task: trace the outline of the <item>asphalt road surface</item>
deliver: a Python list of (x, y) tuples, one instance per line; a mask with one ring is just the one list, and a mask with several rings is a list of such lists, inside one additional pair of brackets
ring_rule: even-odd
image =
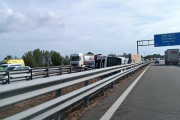
[[(117, 109), (110, 119), (111, 120), (180, 120), (180, 66), (166, 65), (164, 65), (164, 61), (161, 61), (160, 64), (152, 64), (143, 75), (127, 96), (122, 103)], [(134, 76), (129, 80), (117, 89), (107, 97), (101, 101), (93, 108), (83, 115), (80, 119), (81, 120), (98, 120), (102, 118), (102, 117), (114, 103), (135, 80), (139, 75), (142, 72), (140, 72)]]

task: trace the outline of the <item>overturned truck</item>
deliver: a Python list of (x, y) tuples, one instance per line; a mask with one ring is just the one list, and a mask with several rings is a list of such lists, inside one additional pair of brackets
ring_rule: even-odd
[(94, 67), (95, 69), (100, 68), (108, 67), (118, 65), (123, 65), (131, 63), (134, 63), (141, 62), (141, 55), (135, 55), (131, 54), (127, 55), (126, 54), (120, 55), (114, 54), (110, 54), (107, 56), (100, 54), (98, 54), (94, 56)]

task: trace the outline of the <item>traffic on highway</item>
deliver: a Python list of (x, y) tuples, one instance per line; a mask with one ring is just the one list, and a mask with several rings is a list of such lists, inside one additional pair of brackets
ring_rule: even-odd
[(73, 0), (0, 0), (0, 41), (1, 45), (0, 50), (0, 120), (180, 120), (180, 47), (180, 29), (179, 18), (180, 8), (180, 1), (176, 0)]
[[(164, 96), (161, 92), (165, 91), (169, 94), (173, 94), (173, 89), (178, 89), (175, 87), (170, 91), (166, 91), (167, 85), (170, 79), (173, 84), (178, 84), (178, 80), (174, 78), (174, 74), (172, 77), (170, 76), (171, 72), (178, 72), (179, 68), (179, 55), (176, 54), (180, 51), (177, 49), (168, 49), (165, 53), (165, 58), (156, 58), (142, 59), (140, 55), (126, 54), (122, 55), (110, 54), (107, 56), (100, 54), (95, 55), (81, 54), (70, 54), (70, 67), (66, 66), (59, 68), (59, 66), (54, 66), (54, 68), (40, 68), (36, 69), (25, 66), (23, 60), (6, 60), (1, 63), (2, 68), (0, 73), (1, 75), (1, 80), (5, 83), (0, 89), (2, 91), (2, 95), (6, 94), (7, 90), (6, 85), (7, 83), (10, 89), (12, 85), (21, 85), (22, 89), (25, 89), (27, 85), (23, 83), (27, 83), (33, 87), (41, 81), (44, 87), (46, 86), (46, 82), (53, 86), (57, 86), (56, 88), (50, 91), (56, 91), (56, 96), (60, 99), (61, 97), (58, 92), (62, 93), (58, 90), (57, 90), (58, 86), (63, 86), (63, 90), (66, 85), (69, 86), (73, 85), (76, 81), (80, 82), (81, 80), (86, 81), (84, 87), (80, 88), (78, 86), (77, 92), (83, 89), (89, 89), (85, 87), (87, 86), (88, 87), (98, 84), (98, 81), (93, 84), (88, 85), (86, 78), (79, 78), (71, 81), (71, 75), (77, 78), (80, 75), (87, 76), (89, 82), (89, 75), (91, 75), (90, 79), (98, 77), (99, 77), (103, 80), (113, 80), (113, 82), (107, 82), (101, 91), (103, 97), (110, 90), (104, 91), (104, 87), (108, 87), (108, 83), (111, 83), (111, 88), (114, 92), (105, 98), (100, 100), (97, 105), (88, 111), (80, 117), (78, 119), (82, 120), (87, 119), (87, 120), (96, 119), (104, 120), (105, 119), (134, 119), (132, 118), (141, 119), (147, 116), (152, 116), (146, 119), (164, 118), (163, 119), (172, 117), (172, 115), (167, 115), (166, 113), (178, 110), (178, 106), (166, 111), (164, 111), (160, 105), (165, 103), (167, 107), (173, 105), (168, 101), (168, 97)], [(14, 104), (13, 100), (12, 102), (5, 104), (5, 100), (12, 99), (18, 99), (15, 101), (23, 101), (18, 98), (11, 93), (13, 95), (2, 97), (0, 106), (5, 107), (9, 104)], [(82, 72), (78, 74), (72, 72), (73, 68), (79, 68), (81, 69), (92, 68), (99, 71), (92, 71)], [(83, 97), (85, 103), (85, 107), (89, 107), (89, 102), (94, 102), (93, 100), (91, 101), (89, 97)], [(39, 74), (49, 79), (44, 79), (38, 78), (34, 81), (36, 75), (41, 71), (39, 70), (46, 72)], [(7, 120), (16, 118), (21, 119), (21, 112), (20, 115), (16, 114), (12, 116), (7, 117)], [(46, 116), (40, 114), (34, 118), (34, 116), (30, 117), (36, 119), (46, 118)], [(64, 76), (62, 74), (65, 69), (71, 73)], [(62, 96), (63, 100), (66, 95), (76, 93), (76, 90)], [(68, 102), (65, 104), (69, 104), (66, 109), (71, 109), (72, 105)], [(39, 90), (44, 89), (43, 93), (48, 93), (50, 92), (45, 90), (46, 89), (40, 87)], [(63, 77), (57, 77), (51, 75), (55, 74), (58, 75), (57, 72)], [(94, 77), (92, 76), (92, 72), (99, 73)], [(100, 71), (106, 71), (105, 75), (101, 75)], [(137, 114), (141, 114), (142, 111), (145, 112), (143, 116), (140, 115), (136, 116)], [(58, 84), (50, 83), (54, 81), (59, 81)], [(77, 102), (75, 97), (73, 97), (72, 101)], [(19, 96), (25, 96), (20, 91)], [(120, 85), (122, 87), (113, 88), (117, 85)], [(169, 100), (175, 101), (178, 99), (173, 98)], [(112, 69), (111, 73), (105, 69)], [(22, 77), (26, 78), (26, 81), (22, 81)], [(119, 81), (126, 81), (124, 85)], [(175, 114), (174, 118), (178, 118), (179, 116)], [(28, 92), (33, 92), (34, 88), (33, 88)], [(163, 83), (163, 85), (155, 84), (157, 83)], [(86, 95), (91, 93), (80, 93)], [(60, 117), (62, 116), (57, 113), (55, 114)], [(35, 92), (33, 96), (38, 96)], [(35, 107), (29, 109), (29, 110), (37, 108)], [(28, 99), (32, 98), (32, 96), (29, 96)], [(42, 104), (43, 107), (46, 103), (46, 102)], [(1, 74), (1, 73), (5, 72), (5, 75)], [(51, 109), (55, 112), (55, 108)], [(26, 114), (23, 118), (27, 118)], [(11, 88), (14, 89), (21, 89), (19, 88)], [(155, 99), (150, 97), (155, 96)], [(25, 72), (22, 70), (29, 70)], [(154, 94), (153, 90), (156, 90)], [(117, 83), (114, 81), (118, 80)], [(165, 112), (164, 114), (160, 112)], [(13, 63), (13, 61), (17, 63)], [(14, 81), (18, 81), (17, 83)], [(101, 86), (100, 84), (97, 86)], [(99, 99), (98, 97), (95, 99)]]

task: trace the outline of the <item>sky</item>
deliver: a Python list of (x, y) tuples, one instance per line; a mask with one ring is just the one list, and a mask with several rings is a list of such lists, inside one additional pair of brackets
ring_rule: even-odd
[[(84, 53), (91, 52), (95, 54), (102, 54), (107, 55), (111, 53), (119, 54), (128, 53), (137, 54), (137, 40), (150, 40), (154, 39), (154, 34), (170, 33), (179, 32), (180, 30), (180, 1), (176, 0), (129, 0), (125, 1), (119, 0), (0, 0), (0, 41), (1, 45), (0, 50), (0, 60), (2, 60), (8, 55), (16, 56), (21, 58), (25, 52), (32, 51), (37, 48), (50, 51), (53, 50), (59, 52), (62, 56), (69, 55), (73, 53)], [(148, 46), (139, 47), (139, 52), (141, 55), (158, 54), (164, 54), (165, 49), (180, 48), (180, 46), (160, 47)]]

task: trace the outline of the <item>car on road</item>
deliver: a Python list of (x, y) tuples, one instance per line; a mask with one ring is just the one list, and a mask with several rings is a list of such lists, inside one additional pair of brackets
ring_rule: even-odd
[(145, 61), (149, 61), (149, 59), (145, 59)]
[(94, 63), (92, 62), (90, 62), (86, 64), (85, 67), (92, 68), (94, 68)]
[[(6, 67), (1, 70), (0, 71), (1, 72), (2, 72), (5, 71), (3, 72), (9, 71), (13, 71), (24, 70), (28, 70), (32, 69), (28, 66), (9, 66), (11, 67)], [(12, 78), (25, 77), (26, 79), (30, 79), (29, 78), (31, 74), (27, 72), (28, 73), (14, 74), (10, 74), (10, 78)], [(0, 80), (6, 80), (8, 77), (6, 74), (4, 75), (0, 75)], [(34, 76), (34, 73), (33, 74)]]
[(28, 66), (9, 66), (11, 67), (6, 67), (1, 70), (0, 71), (6, 71), (19, 70), (27, 70), (32, 69)]
[(159, 63), (159, 60), (157, 59), (156, 58), (155, 63)]

